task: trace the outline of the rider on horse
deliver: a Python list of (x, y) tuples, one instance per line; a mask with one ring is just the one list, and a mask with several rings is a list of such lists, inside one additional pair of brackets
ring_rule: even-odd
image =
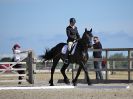
[(72, 46), (74, 42), (80, 38), (80, 36), (78, 32), (77, 27), (75, 25), (76, 21), (75, 18), (70, 18), (70, 24), (66, 29), (66, 31), (68, 39), (67, 38), (68, 49), (65, 56), (65, 60), (64, 63), (67, 64), (68, 64), (68, 57), (71, 51)]

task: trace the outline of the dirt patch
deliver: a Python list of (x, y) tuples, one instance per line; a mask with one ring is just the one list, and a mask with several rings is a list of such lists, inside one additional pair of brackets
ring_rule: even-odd
[[(112, 88), (114, 89), (102, 88), (97, 89), (95, 88), (81, 88), (65, 89), (46, 89), (30, 90), (0, 90), (0, 99), (132, 99), (133, 97), (133, 84), (129, 84), (130, 88), (129, 89), (121, 88)], [(104, 86), (109, 86), (109, 84), (107, 85), (101, 85)], [(121, 84), (124, 85), (126, 84)]]
[(132, 99), (133, 95), (133, 91), (131, 90), (94, 90), (90, 89), (92, 90), (86, 89), (57, 89), (59, 90), (55, 89), (57, 90), (17, 90), (9, 91), (11, 90), (7, 91), (9, 90), (4, 91), (0, 91), (0, 99), (114, 99), (112, 98), (117, 99)]
[[(27, 90), (0, 90), (0, 99), (133, 99), (133, 85), (131, 82), (129, 85), (130, 88), (129, 89), (123, 88), (91, 88), (87, 87), (82, 88), (82, 87), (70, 89), (49, 89)], [(48, 74), (37, 74), (35, 77), (36, 80), (34, 85), (31, 85), (27, 83), (22, 83), (22, 85), (18, 85), (16, 81), (16, 83), (8, 83), (0, 84), (0, 86), (15, 86), (15, 87), (19, 86), (23, 87), (24, 86), (49, 86), (48, 81), (50, 77), (50, 75)], [(113, 86), (111, 85), (120, 86), (126, 86), (129, 84), (116, 83), (118, 84), (94, 84), (97, 86)], [(66, 84), (57, 83), (57, 79), (63, 78), (61, 77), (63, 76), (59, 74), (55, 74), (54, 79), (55, 77), (54, 83), (55, 81), (55, 85), (59, 85), (61, 86)], [(69, 78), (71, 78), (71, 75), (72, 74), (67, 74), (70, 75)], [(86, 84), (85, 84), (86, 86), (88, 85)], [(78, 85), (79, 87), (79, 84)]]

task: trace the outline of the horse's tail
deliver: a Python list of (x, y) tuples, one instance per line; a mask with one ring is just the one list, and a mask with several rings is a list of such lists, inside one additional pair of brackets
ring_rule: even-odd
[(62, 47), (67, 43), (60, 43), (58, 44), (50, 50), (46, 49), (46, 50), (45, 54), (40, 56), (40, 57), (44, 59), (44, 61), (54, 59), (52, 58), (56, 57), (57, 54), (60, 54)]
[(47, 60), (51, 60), (53, 57), (53, 50), (49, 50), (47, 48), (44, 55), (40, 55), (40, 57), (46, 61)]

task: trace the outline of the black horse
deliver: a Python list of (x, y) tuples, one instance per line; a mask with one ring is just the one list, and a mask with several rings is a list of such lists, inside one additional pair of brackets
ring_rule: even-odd
[[(67, 84), (69, 84), (70, 83), (68, 78), (65, 73), (65, 71), (70, 63), (74, 63), (79, 64), (79, 68), (76, 75), (75, 79), (72, 80), (73, 85), (75, 86), (79, 75), (81, 71), (81, 69), (83, 69), (85, 73), (87, 80), (88, 85), (92, 84), (91, 83), (88, 75), (88, 71), (85, 69), (85, 65), (88, 59), (88, 47), (89, 49), (92, 45), (92, 38), (93, 36), (91, 32), (92, 32), (92, 29), (89, 30), (89, 32), (86, 28), (85, 31), (83, 34), (82, 38), (77, 41), (77, 44), (74, 54), (69, 56), (69, 62), (68, 64), (64, 64), (62, 68), (61, 67), (61, 72), (64, 78), (64, 82)], [(53, 59), (53, 65), (51, 69), (51, 78), (49, 82), (50, 84), (50, 86), (54, 86), (53, 81), (53, 76), (56, 66), (60, 59), (62, 59), (64, 62), (65, 58), (65, 55), (61, 53), (61, 51), (64, 45), (68, 44), (66, 43), (60, 43), (58, 44), (50, 50), (48, 51), (47, 49), (45, 55), (42, 55), (42, 57), (44, 60), (44, 61)]]

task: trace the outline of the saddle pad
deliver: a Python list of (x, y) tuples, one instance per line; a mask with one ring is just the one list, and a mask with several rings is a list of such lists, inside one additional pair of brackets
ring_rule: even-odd
[(62, 54), (66, 54), (68, 47), (68, 45), (64, 45), (61, 51)]
[[(66, 53), (68, 49), (68, 45), (64, 45), (61, 51), (62, 54), (66, 54)], [(73, 44), (72, 47), (71, 55), (73, 55), (75, 51), (77, 44), (77, 42)]]

